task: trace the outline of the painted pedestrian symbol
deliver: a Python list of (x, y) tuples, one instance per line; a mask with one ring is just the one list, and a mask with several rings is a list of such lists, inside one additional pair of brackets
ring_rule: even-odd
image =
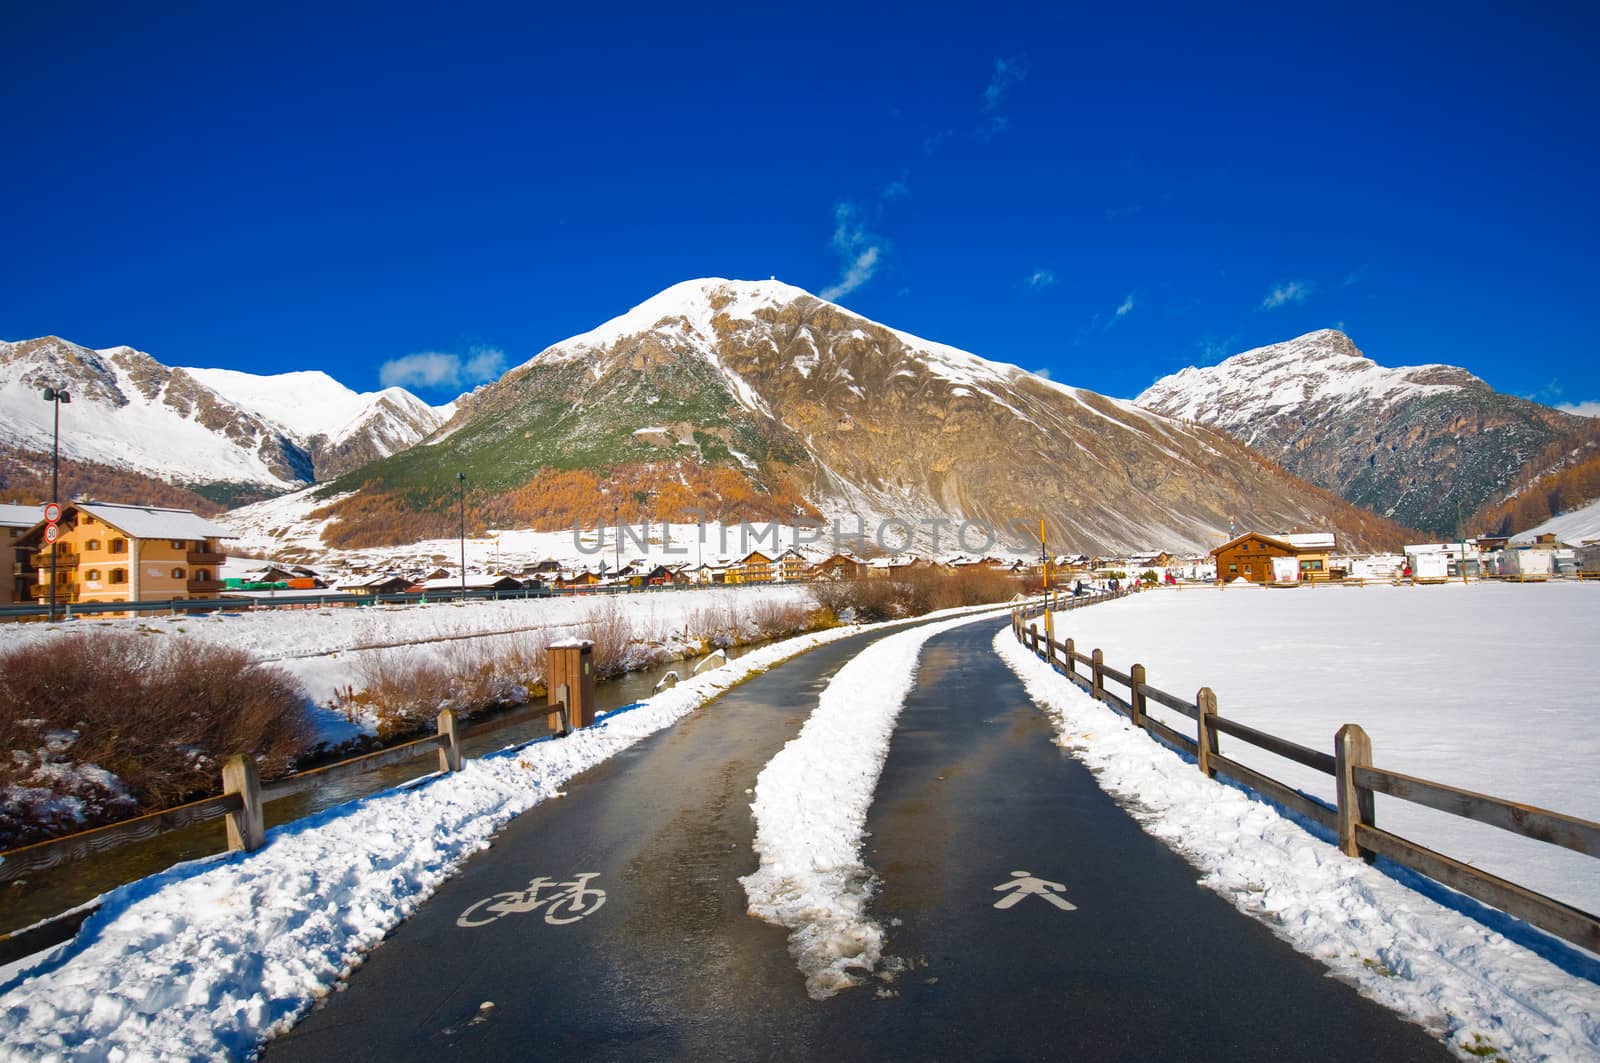
[[(570, 924), (592, 914), (606, 902), (606, 892), (588, 885), (591, 879), (598, 878), (598, 872), (577, 874), (572, 881), (557, 883), (544, 876), (532, 878), (526, 890), (499, 893), (481, 900), (468, 907), (457, 919), (458, 928), (472, 928), (487, 925), (507, 915), (525, 913), (544, 907), (544, 921), (551, 925)], [(556, 891), (542, 896), (543, 891), (551, 888)]]
[(1076, 906), (1057, 895), (1065, 891), (1066, 887), (1062, 884), (1035, 877), (1027, 870), (1012, 872), (1013, 879), (994, 887), (994, 891), (1012, 891), (992, 905), (997, 909), (1007, 909), (1015, 906), (1028, 896), (1038, 896), (1064, 911), (1076, 910)]

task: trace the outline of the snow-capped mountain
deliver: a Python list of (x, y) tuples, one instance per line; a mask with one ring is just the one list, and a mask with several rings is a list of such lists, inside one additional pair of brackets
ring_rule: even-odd
[(188, 368), (184, 372), (243, 409), (249, 410), (278, 426), (303, 445), (312, 458), (315, 480), (331, 479), (416, 444), (447, 421), (454, 412), (454, 402), (434, 408), (403, 388), (391, 387), (372, 393), (357, 393), (321, 371), (302, 371), (263, 376), (229, 370)]
[(53, 336), (0, 345), (0, 442), (31, 453), (48, 452), (52, 437), (52, 405), (40, 398), (44, 387), (64, 387), (73, 397), (62, 409), (61, 454), (79, 461), (147, 474), (169, 482), (200, 488), (228, 484), (275, 493), (334, 476), (416, 442), (443, 422), (452, 408), (433, 409), (398, 388), (361, 396), (319, 372), (265, 378), (227, 371), (172, 368), (128, 346), (94, 351)]
[(906, 521), (929, 549), (928, 528), (943, 524), (942, 549), (956, 551), (955, 526), (963, 520), (1034, 528), (1044, 515), (1064, 546), (1089, 552), (1161, 547), (1202, 550), (1224, 539), (1230, 526), (1339, 530), (1354, 543), (1396, 540), (1401, 530), (1302, 483), (1223, 435), (878, 324), (786, 284), (705, 279), (677, 284), (596, 329), (557, 344), (458, 402), (454, 417), (425, 447), (412, 448), (319, 490), (338, 519), (323, 533), (328, 544), (348, 547), (396, 544), (450, 533), (458, 473), (467, 473), (474, 524), (552, 529), (615, 519), (827, 520)]
[(1397, 521), (1441, 535), (1456, 535), (1458, 523), (1538, 477), (1600, 447), (1600, 433), (1593, 422), (1499, 392), (1463, 368), (1437, 364), (1389, 369), (1365, 357), (1342, 331), (1321, 330), (1281, 343), (1246, 351), (1208, 368), (1191, 367), (1161, 379), (1134, 400), (1138, 405), (1177, 418), (1219, 428), (1305, 479)]

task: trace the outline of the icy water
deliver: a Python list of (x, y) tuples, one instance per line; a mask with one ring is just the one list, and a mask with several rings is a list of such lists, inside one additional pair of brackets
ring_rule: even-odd
[[(196, 824), (80, 861), (38, 872), (0, 887), (0, 933), (14, 930), (66, 911), (116, 887), (184, 862), (216, 854), (226, 848), (224, 820)], [(433, 773), (438, 763), (432, 754), (374, 772), (334, 781), (322, 788), (301, 792), (266, 804), (263, 810), (269, 829), (340, 804), (380, 792)], [(597, 710), (606, 713), (649, 697), (662, 677), (672, 670), (687, 679), (699, 657), (625, 674), (596, 685)], [(545, 718), (537, 717), (523, 724), (462, 741), (464, 757), (471, 758), (547, 735)], [(754, 643), (725, 651), (733, 660), (766, 644)]]

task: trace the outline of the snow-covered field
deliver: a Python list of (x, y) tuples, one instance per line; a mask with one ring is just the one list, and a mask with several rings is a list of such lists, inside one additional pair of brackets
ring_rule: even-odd
[(75, 620), (53, 624), (0, 625), (0, 650), (33, 642), (64, 630), (97, 629), (158, 632), (165, 637), (197, 640), (247, 650), (260, 659), (280, 664), (300, 679), (314, 702), (325, 706), (339, 690), (352, 685), (360, 690), (364, 656), (402, 645), (412, 661), (437, 660), (451, 642), (468, 637), (490, 637), (543, 629), (554, 639), (582, 633), (596, 618), (619, 612), (642, 643), (669, 650), (688, 648), (688, 634), (704, 616), (744, 616), (758, 601), (809, 604), (811, 597), (803, 585), (758, 586), (582, 597), (291, 610), (153, 618)]
[[(1600, 656), (1595, 650), (1600, 623), (1600, 583), (1450, 584), (1438, 586), (1160, 591), (1056, 616), (1056, 637), (1075, 639), (1079, 652), (1102, 648), (1108, 665), (1123, 671), (1136, 661), (1147, 666), (1149, 684), (1188, 699), (1203, 685), (1216, 691), (1220, 714), (1330, 753), (1334, 734), (1345, 723), (1358, 723), (1371, 735), (1375, 765), (1593, 820), (1600, 820)], [(1600, 911), (1600, 860), (1380, 795), (1375, 812), (1380, 825), (1450, 855), (1591, 912)], [(1222, 735), (1222, 752), (1331, 803), (1332, 779)], [(1153, 713), (1192, 735), (1192, 722), (1151, 705)]]
[[(1124, 805), (1145, 830), (1182, 854), (1200, 872), (1200, 881), (1376, 1001), (1414, 1019), (1456, 1048), (1458, 1056), (1553, 1061), (1600, 1059), (1600, 988), (1486, 927), (1417, 893), (1360, 860), (1349, 858), (1241, 790), (1206, 777), (1180, 757), (1083, 692), (1017, 643), (1008, 628), (997, 635), (994, 647), (1055, 722), (1063, 745), (1092, 770), (1100, 786)], [(1167, 608), (1149, 596), (1071, 614), (1075, 624), (1094, 613), (1138, 614)]]
[(284, 1029), (349, 972), (375, 946), (512, 817), (559, 793), (564, 781), (675, 722), (733, 684), (801, 650), (857, 634), (859, 627), (843, 627), (763, 647), (559, 741), (544, 740), (468, 762), (459, 774), (438, 775), (271, 830), (262, 850), (195, 861), (110, 892), (76, 941), (0, 972), (0, 1059), (93, 1058), (125, 1059), (242, 1057), (273, 1033)]

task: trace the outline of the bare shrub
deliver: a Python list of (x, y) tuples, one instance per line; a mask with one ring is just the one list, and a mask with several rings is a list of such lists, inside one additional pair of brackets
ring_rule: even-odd
[[(159, 808), (220, 790), (220, 763), (237, 752), (252, 756), (267, 779), (286, 774), (309, 749), (313, 736), (304, 690), (286, 670), (257, 661), (245, 651), (185, 640), (121, 632), (77, 631), (0, 653), (0, 699), (10, 710), (0, 721), (0, 817), (0, 847), (120, 818), (133, 812)], [(80, 802), (76, 813), (57, 823), (30, 820), (28, 808), (42, 808), (41, 790)], [(115, 799), (124, 787), (127, 801)]]
[(594, 642), (593, 665), (597, 679), (618, 675), (627, 670), (630, 647), (633, 640), (632, 625), (620, 602), (608, 599), (591, 607), (585, 620), (580, 627), (580, 637)]
[(432, 722), (442, 708), (450, 707), (454, 686), (449, 669), (434, 659), (401, 650), (382, 650), (363, 653), (357, 670), (363, 688), (355, 695), (357, 702), (368, 705), (376, 718), (378, 736), (384, 740), (419, 729)]

